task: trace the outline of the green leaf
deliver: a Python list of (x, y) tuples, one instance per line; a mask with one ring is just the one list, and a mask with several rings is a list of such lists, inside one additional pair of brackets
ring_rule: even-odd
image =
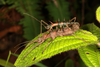
[(78, 62), (79, 60), (79, 67), (87, 67), (80, 57), (79, 56)]
[(5, 3), (6, 5), (5, 0), (0, 0), (0, 5), (5, 5)]
[[(99, 67), (100, 65), (100, 59), (99, 61), (100, 57), (100, 52), (98, 48), (100, 48), (94, 44), (95, 45), (91, 45), (86, 47), (80, 47), (78, 50), (80, 56), (84, 62), (88, 67)], [(99, 42), (100, 40), (100, 28), (98, 28), (95, 24), (91, 23), (92, 24), (87, 24), (81, 27), (83, 29), (85, 29), (91, 32), (98, 37)]]
[(70, 18), (69, 4), (70, 3), (65, 0), (57, 0), (53, 1), (47, 2), (47, 6), (46, 7), (48, 10), (51, 17), (53, 17), (53, 21), (57, 21), (55, 20), (59, 19), (62, 21), (63, 21), (65, 17), (66, 20), (69, 20)]
[(78, 49), (79, 54), (82, 59), (87, 66), (90, 67), (99, 67), (100, 65), (100, 50), (99, 50), (97, 45), (90, 45), (86, 47), (82, 47)]
[[(49, 41), (52, 39), (50, 38), (48, 39), (37, 47), (35, 48), (30, 52), (29, 53), (30, 49), (32, 49), (33, 46), (37, 45), (37, 43), (32, 43), (29, 47), (22, 51), (15, 63), (14, 65), (18, 67), (24, 66), (22, 67), (29, 66), (30, 66), (40, 61), (51, 57), (59, 53), (70, 50), (80, 48), (80, 47), (89, 45), (98, 43), (98, 38), (96, 36), (92, 35), (93, 34), (87, 31), (83, 30), (85, 33), (92, 34), (90, 35), (84, 34), (84, 33), (79, 30), (77, 31), (73, 34), (77, 36), (77, 37), (70, 35), (71, 36), (57, 37), (52, 41), (51, 41), (47, 47), (44, 52), (43, 51)], [(32, 41), (36, 40), (39, 36), (43, 36), (41, 35), (38, 36), (32, 40)], [(78, 39), (80, 38), (83, 39), (83, 40)], [(85, 42), (86, 40), (88, 42)], [(77, 38), (78, 36), (79, 38)], [(83, 41), (84, 39), (85, 41)], [(26, 54), (26, 58), (25, 56)], [(43, 55), (42, 53), (43, 52)]]
[[(7, 61), (2, 59), (0, 59), (0, 66), (5, 67), (5, 65)], [(7, 67), (15, 67), (12, 63), (8, 62)]]
[(96, 11), (96, 18), (99, 23), (100, 23), (100, 6), (99, 6)]
[(89, 24), (84, 25), (81, 27), (82, 29), (90, 31), (91, 33), (98, 37), (99, 42), (100, 40), (100, 28), (98, 27), (93, 23), (89, 23)]

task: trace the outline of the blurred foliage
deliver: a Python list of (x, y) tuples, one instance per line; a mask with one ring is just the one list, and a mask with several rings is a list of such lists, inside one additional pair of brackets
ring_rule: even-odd
[[(23, 17), (25, 18), (21, 19), (20, 24), (23, 24), (24, 30), (23, 28), (24, 32), (24, 37), (29, 40), (30, 40), (40, 33), (40, 23), (36, 21), (36, 20), (32, 18), (27, 15), (23, 15), (23, 13), (27, 13), (39, 19), (43, 19), (45, 17), (41, 16), (42, 12), (42, 9), (40, 8), (42, 8), (40, 4), (43, 2), (38, 0), (31, 1), (33, 0), (25, 0), (27, 1), (23, 0), (8, 0), (5, 2), (9, 5), (11, 5), (10, 8), (16, 7), (16, 10), (21, 13), (21, 15), (25, 16)], [(53, 17), (54, 20), (53, 21), (58, 19), (58, 18), (62, 20), (62, 19), (66, 18), (65, 19), (69, 20), (70, 18), (70, 14), (68, 9), (69, 5), (69, 3), (67, 1), (63, 0), (59, 1), (61, 0), (54, 0), (56, 1), (51, 1), (44, 3), (48, 6), (44, 6), (47, 7), (44, 9), (47, 9), (50, 14), (48, 15), (51, 15), (46, 18)], [(1, 1), (3, 2), (5, 0)]]
[[(23, 20), (22, 18), (20, 24), (23, 24), (24, 30), (24, 37), (29, 40), (30, 40), (36, 36), (40, 33), (40, 23), (38, 22), (34, 19), (26, 15), (22, 15), (24, 14), (22, 13), (28, 13), (33, 16), (40, 20), (43, 20), (48, 22), (50, 20), (54, 22), (59, 19), (60, 19), (62, 22), (65, 17), (66, 21), (68, 21), (72, 18), (69, 17), (73, 17), (76, 16), (79, 23), (81, 24), (82, 14), (82, 12), (81, 12), (83, 8), (79, 5), (82, 5), (82, 0), (79, 1), (77, 0), (74, 1), (74, 0), (67, 2), (69, 1), (63, 0), (40, 0), (42, 1), (38, 0), (33, 0), (35, 1), (29, 0), (28, 1), (26, 0), (27, 1), (23, 0), (1, 0), (1, 3), (0, 4), (5, 4), (5, 3), (11, 6), (10, 7), (10, 8), (15, 7), (16, 7), (16, 10), (21, 13), (21, 15), (25, 16), (24, 17)], [(86, 21), (82, 24), (90, 23), (94, 21), (95, 21), (95, 12), (96, 8), (99, 4), (97, 3), (100, 1), (96, 0), (95, 3), (96, 3), (94, 7), (94, 5), (91, 5), (95, 2), (93, 1), (86, 0), (85, 3), (84, 8), (85, 6), (84, 11), (84, 19), (85, 17), (84, 21)], [(45, 19), (45, 20), (43, 19), (44, 17)]]
[(52, 18), (53, 16), (53, 20), (51, 21), (55, 22), (58, 18), (59, 19), (62, 21), (64, 20), (64, 18), (68, 21), (70, 18), (70, 13), (68, 9), (69, 7), (69, 2), (68, 2), (64, 0), (52, 0), (54, 1), (47, 2), (47, 4), (46, 8), (47, 8), (49, 12), (49, 16), (50, 14)]
[[(0, 5), (7, 5), (11, 6), (8, 8), (14, 8), (12, 7), (16, 8), (17, 11), (23, 16), (24, 16), (24, 18), (20, 20), (20, 24), (24, 25), (23, 26), (24, 33), (24, 37), (28, 40), (31, 40), (32, 39), (40, 33), (40, 23), (38, 22), (34, 19), (28, 16), (23, 14), (23, 13), (27, 13), (35, 17), (40, 20), (44, 20), (47, 21), (52, 20), (54, 22), (58, 19), (60, 19), (62, 22), (65, 17), (66, 21), (68, 21), (72, 18), (69, 17), (73, 17), (76, 16), (78, 21), (81, 25), (82, 15), (82, 8), (83, 10), (82, 6), (79, 5), (82, 5), (82, 0), (79, 1), (79, 0), (40, 0), (42, 1), (38, 0), (0, 0)], [(91, 0), (85, 0), (84, 9), (84, 24), (91, 23), (91, 22), (95, 22), (95, 11), (99, 5), (100, 0), (99, 2), (99, 0), (89, 1)], [(69, 1), (71, 2), (69, 3), (68, 1)], [(92, 26), (91, 28), (93, 28)]]
[(65, 66), (66, 67), (74, 67), (74, 65), (73, 60), (69, 59), (67, 61), (66, 59)]
[(96, 11), (96, 18), (99, 23), (100, 23), (100, 6), (99, 6)]
[(25, 16), (23, 17), (25, 18), (21, 19), (20, 24), (24, 24), (23, 25), (24, 30), (23, 28), (24, 32), (24, 37), (28, 40), (30, 40), (40, 33), (39, 31), (40, 29), (40, 23), (36, 21), (36, 20), (32, 18), (27, 15), (22, 14), (24, 13), (28, 13), (33, 16), (37, 17), (38, 19), (41, 18), (41, 19), (43, 18), (39, 15), (41, 14), (39, 10), (40, 10), (39, 2), (41, 1), (37, 0), (33, 0), (35, 1), (31, 0), (25, 0), (27, 1), (23, 0), (7, 0), (6, 3), (12, 6), (9, 7), (11, 8), (16, 7), (16, 10), (21, 13), (21, 15)]
[[(0, 59), (0, 65), (4, 67), (6, 64), (6, 60)], [(15, 67), (12, 63), (8, 62), (7, 67)]]

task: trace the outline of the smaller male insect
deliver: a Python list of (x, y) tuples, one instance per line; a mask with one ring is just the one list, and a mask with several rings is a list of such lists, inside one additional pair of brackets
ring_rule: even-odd
[[(56, 26), (57, 27), (57, 26), (60, 26), (60, 28), (62, 28), (62, 26), (65, 26), (68, 27), (68, 24), (73, 24), (75, 22), (75, 23), (78, 23), (79, 24), (78, 22), (75, 22), (76, 21), (76, 17), (73, 18), (71, 20), (69, 20), (69, 22), (66, 22), (65, 19), (64, 20), (63, 22), (60, 22), (60, 21), (56, 21), (56, 23), (53, 23), (51, 21), (49, 21), (51, 24), (48, 24), (46, 22), (42, 20), (40, 21), (34, 17), (26, 13), (23, 13), (33, 18), (42, 24), (41, 25), (43, 25), (45, 27), (45, 29), (49, 30), (46, 32), (51, 31), (53, 29), (53, 27), (55, 27)], [(41, 26), (41, 33), (42, 33), (42, 26)], [(74, 22), (71, 22), (72, 20), (74, 20)], [(44, 25), (44, 24), (46, 24), (47, 26)], [(42, 22), (44, 22), (42, 23)], [(45, 23), (43, 24), (43, 23)]]
[[(51, 31), (53, 29), (53, 27), (55, 27), (56, 26), (57, 29), (57, 26), (60, 26), (60, 28), (62, 28), (62, 26), (65, 26), (68, 27), (74, 23), (79, 24), (78, 22), (75, 22), (76, 21), (76, 17), (72, 18), (71, 20), (69, 20), (69, 22), (67, 22), (65, 21), (65, 18), (63, 22), (60, 22), (60, 21), (56, 21), (56, 23), (53, 23), (50, 20), (49, 22), (51, 23), (50, 25), (46, 23), (45, 21), (42, 20), (40, 21), (31, 15), (29, 15), (30, 14), (24, 13), (25, 14), (33, 18), (34, 19), (41, 23), (41, 33), (42, 33), (42, 24), (45, 27), (45, 29), (47, 29), (47, 32), (46, 32), (44, 34), (47, 33), (48, 31)], [(84, 32), (81, 29), (79, 29), (80, 31), (83, 32), (83, 33), (88, 34)], [(44, 24), (46, 24), (47, 26), (44, 25)], [(74, 22), (72, 22), (74, 20)], [(89, 33), (88, 35), (90, 35)], [(44, 22), (42, 23), (42, 22)], [(45, 23), (43, 24), (43, 23)], [(69, 26), (68, 26), (69, 25)]]

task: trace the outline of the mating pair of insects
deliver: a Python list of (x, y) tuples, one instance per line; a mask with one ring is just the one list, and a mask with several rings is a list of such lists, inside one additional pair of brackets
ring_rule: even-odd
[[(72, 35), (86, 42), (86, 41), (80, 38), (73, 34), (75, 32), (78, 30), (81, 30), (79, 28), (80, 24), (77, 22), (75, 22), (76, 18), (77, 17), (75, 17), (70, 20), (68, 21), (70, 22), (66, 22), (65, 20), (62, 22), (58, 21), (55, 23), (53, 23), (50, 21), (51, 24), (50, 25), (45, 22), (42, 20), (40, 21), (34, 17), (26, 13), (23, 13), (29, 15), (30, 16), (41, 23), (41, 29), (42, 29), (42, 25), (48, 30), (48, 31), (46, 31), (43, 35), (44, 36), (39, 37), (38, 39), (31, 42), (30, 42), (28, 46), (23, 49), (25, 49), (31, 45), (33, 43), (37, 42), (38, 44), (31, 48), (28, 52), (24, 57), (25, 58), (30, 52), (32, 50), (39, 45), (45, 41), (46, 39), (51, 38), (52, 38), (45, 47), (42, 53), (43, 53), (46, 48), (51, 41), (52, 41), (57, 37), (61, 37), (65, 36)], [(56, 30), (53, 30), (53, 27), (56, 27)], [(60, 28), (61, 29), (58, 29), (58, 25)], [(46, 33), (49, 31), (50, 32), (47, 34)], [(47, 25), (47, 26), (44, 25), (45, 23)], [(75, 20), (74, 21), (74, 22), (71, 21)], [(44, 24), (42, 24), (42, 22), (44, 23)], [(43, 31), (41, 31), (41, 32), (42, 32)], [(83, 33), (84, 33), (84, 32), (83, 31)]]

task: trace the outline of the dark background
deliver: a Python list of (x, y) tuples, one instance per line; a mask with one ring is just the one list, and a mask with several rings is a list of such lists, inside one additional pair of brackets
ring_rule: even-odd
[[(81, 26), (85, 24), (91, 23), (95, 23), (99, 28), (100, 24), (96, 21), (95, 13), (97, 8), (100, 4), (100, 0), (65, 0), (68, 4), (63, 5), (66, 7), (67, 6), (67, 8), (65, 8), (65, 12), (63, 9), (62, 11), (62, 6), (63, 2), (60, 3), (60, 1), (58, 0), (57, 1), (59, 1), (60, 6), (57, 7), (56, 0), (41, 0), (38, 1), (33, 3), (33, 1), (31, 0), (29, 0), (28, 4), (25, 5), (24, 3), (28, 1), (26, 0), (23, 1), (23, 0), (6, 0), (1, 0), (0, 3), (0, 59), (2, 59), (6, 60), (10, 49), (12, 53), (13, 52), (19, 47), (25, 44), (19, 44), (21, 45), (16, 48), (13, 48), (20, 43), (27, 41), (32, 39), (40, 33), (40, 23), (33, 19), (27, 15), (23, 15), (24, 12), (28, 13), (33, 16), (40, 20), (43, 20), (49, 24), (48, 20), (49, 21), (55, 22), (55, 17), (58, 16), (61, 20), (62, 22), (62, 19), (59, 14), (59, 17), (58, 14), (54, 14), (54, 16), (53, 17), (53, 12), (51, 13), (50, 14), (50, 10), (56, 9), (53, 7), (48, 8), (48, 2), (50, 7), (54, 5), (57, 9), (61, 8), (62, 14), (64, 14), (68, 13), (68, 15), (64, 16), (63, 17), (67, 20), (65, 21), (69, 21), (71, 18), (76, 17), (77, 19), (76, 21), (80, 23)], [(56, 67), (64, 67), (65, 65), (66, 60), (70, 58), (71, 59), (73, 60), (74, 64), (75, 67), (79, 67), (80, 65), (80, 58), (78, 54), (77, 50), (71, 50), (67, 52), (64, 52), (55, 56), (54, 56), (49, 59), (43, 60), (42, 63), (47, 66), (49, 67), (53, 67), (57, 65), (61, 60), (62, 62)], [(11, 55), (9, 62), (14, 63), (17, 57)], [(18, 55), (24, 47), (23, 47), (16, 52)], [(46, 30), (43, 26), (43, 32), (47, 31)], [(33, 23), (33, 27), (30, 23), (28, 22), (32, 22)], [(21, 5), (19, 5), (15, 3), (19, 3)], [(34, 66), (32, 67), (36, 67), (38, 66)], [(55, 12), (57, 11), (53, 11)], [(56, 20), (58, 20), (57, 18)], [(50, 4), (51, 3), (53, 4)]]

